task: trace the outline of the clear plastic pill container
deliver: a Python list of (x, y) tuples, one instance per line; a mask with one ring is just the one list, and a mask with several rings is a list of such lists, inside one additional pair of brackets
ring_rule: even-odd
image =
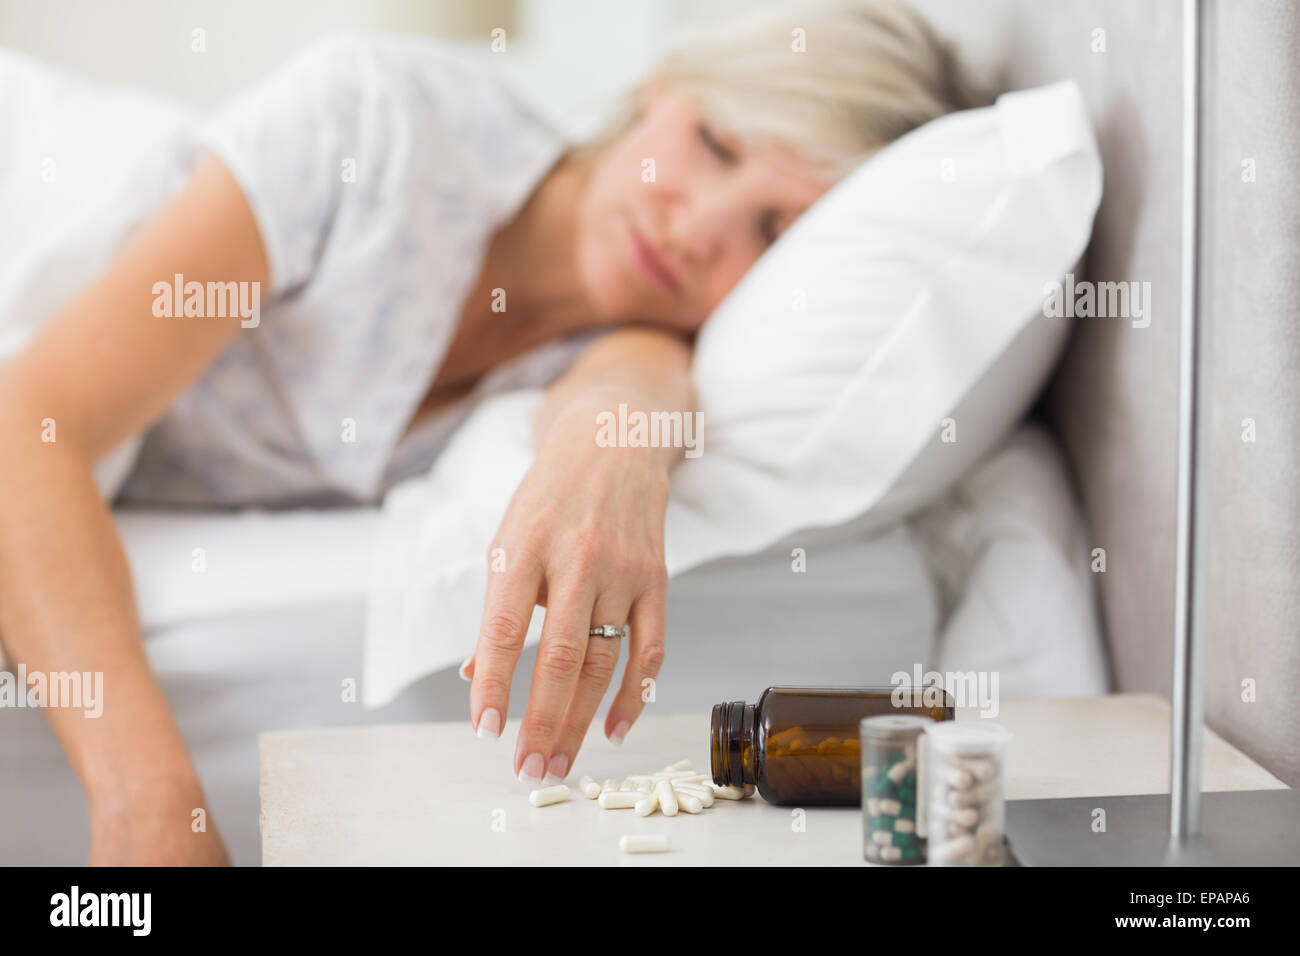
[(1002, 726), (979, 720), (931, 724), (926, 730), (921, 752), (924, 761), (922, 827), (928, 839), (927, 852), (929, 865), (941, 866), (982, 866), (999, 865), (1003, 862), (1005, 805), (1004, 782), (1005, 753), (1011, 734)]
[(861, 719), (859, 729), (861, 760), (861, 802), (863, 818), (864, 858), (872, 862), (895, 865), (915, 865), (926, 861), (926, 843), (918, 829), (918, 812), (920, 793), (918, 787), (918, 737), (936, 723), (931, 718), (917, 715), (887, 715)]

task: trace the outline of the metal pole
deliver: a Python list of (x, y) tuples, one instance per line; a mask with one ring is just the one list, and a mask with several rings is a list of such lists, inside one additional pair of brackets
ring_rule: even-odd
[(1170, 837), (1178, 845), (1199, 835), (1201, 828), (1201, 776), (1204, 699), (1205, 622), (1203, 595), (1197, 592), (1205, 585), (1202, 517), (1206, 478), (1198, 432), (1202, 405), (1202, 255), (1204, 251), (1202, 169), (1208, 141), (1205, 135), (1206, 27), (1209, 0), (1184, 0), (1184, 109), (1181, 276), (1177, 493), (1177, 534), (1174, 639), (1171, 709)]

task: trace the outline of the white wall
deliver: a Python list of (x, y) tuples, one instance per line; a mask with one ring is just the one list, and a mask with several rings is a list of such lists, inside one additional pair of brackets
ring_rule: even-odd
[[(397, 30), (460, 38), (488, 32), (491, 23), (513, 28), (514, 0), (482, 0), (439, 2), (420, 0), (113, 0), (0, 0), (0, 45), (12, 47), (106, 83), (144, 86), (167, 92), (201, 106), (210, 106), (266, 73), (293, 52), (321, 35), (346, 30)], [(195, 30), (202, 30), (203, 51), (195, 50)]]
[[(0, 0), (0, 46), (15, 48), (105, 84), (145, 86), (208, 108), (263, 76), (298, 49), (325, 34), (353, 30), (412, 32), (445, 38), (488, 54), (490, 31), (498, 25), (507, 31), (506, 53), (494, 55), (505, 69), (559, 115), (571, 117), (578, 126), (593, 122), (616, 95), (639, 79), (650, 67), (675, 26), (690, 20), (725, 18), (764, 4), (799, 0), (364, 0)], [(204, 52), (196, 52), (194, 30), (203, 30)]]
[[(559, 112), (596, 110), (650, 66), (669, 29), (672, 3), (659, 0), (302, 0), (0, 0), (0, 45), (20, 50), (105, 84), (145, 86), (209, 108), (269, 72), (292, 53), (320, 36), (340, 31), (371, 30), (422, 33), (488, 52), (492, 28), (506, 29), (506, 53), (495, 55), (503, 66)], [(195, 30), (202, 30), (202, 51), (195, 50)]]

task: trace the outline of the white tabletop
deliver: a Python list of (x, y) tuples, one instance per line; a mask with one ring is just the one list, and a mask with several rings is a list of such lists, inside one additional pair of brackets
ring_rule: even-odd
[[(637, 817), (631, 810), (603, 810), (578, 794), (573, 782), (584, 773), (600, 781), (658, 769), (684, 757), (708, 771), (708, 715), (645, 716), (619, 748), (604, 740), (598, 729), (589, 736), (570, 781), (573, 797), (565, 803), (535, 809), (527, 802), (528, 788), (510, 775), (517, 722), (510, 721), (501, 741), (479, 741), (465, 722), (263, 734), (260, 742), (263, 857), (264, 865), (478, 864), (487, 865), (845, 865), (862, 863), (859, 809), (774, 807), (757, 798), (737, 802), (719, 801), (698, 815)], [(1008, 758), (1007, 799), (1168, 792), (1168, 705), (1150, 695), (1118, 695), (1093, 700), (1004, 702), (997, 720), (1015, 734)], [(1285, 785), (1213, 733), (1207, 731), (1204, 758), (1205, 790), (1275, 789)], [(667, 854), (625, 855), (618, 850), (619, 836), (637, 833), (667, 833), (673, 849)]]

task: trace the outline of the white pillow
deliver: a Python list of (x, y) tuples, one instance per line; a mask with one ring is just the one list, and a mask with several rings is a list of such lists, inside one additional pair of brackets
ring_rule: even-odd
[[(1086, 246), (1101, 193), (1102, 168), (1081, 95), (1072, 81), (1001, 96), (993, 107), (943, 116), (896, 141), (846, 178), (794, 224), (705, 324), (697, 342), (693, 371), (704, 424), (705, 454), (679, 467), (673, 495), (701, 534), (675, 535), (669, 546), (697, 554), (706, 535), (708, 557), (756, 550), (799, 528), (836, 525), (869, 511), (906, 496), (911, 511), (949, 486), (969, 464), (986, 454), (1032, 400), (1068, 331), (1066, 323), (1042, 317), (1043, 287), (1075, 265)], [(980, 408), (996, 407), (1007, 415), (957, 416), (960, 404), (1013, 343), (1030, 365), (999, 376), (997, 394), (983, 393)], [(955, 455), (930, 454), (922, 497), (897, 481), (928, 445), (933, 449), (948, 417), (954, 418)]]
[[(1100, 162), (1078, 87), (1064, 82), (1001, 97), (994, 106), (943, 117), (898, 140), (844, 180), (795, 223), (704, 325), (696, 348), (694, 374), (704, 421), (703, 453), (676, 468), (666, 522), (666, 556), (670, 576), (719, 557), (757, 552), (796, 531), (886, 512), (893, 521), (941, 493), (1012, 426), (1035, 395), (1068, 327), (1060, 320), (1042, 318), (1043, 289), (1080, 259), (1102, 191)], [(376, 554), (366, 635), (364, 702), (382, 705), (423, 674), (458, 662), (472, 651), (486, 583), (485, 555), (507, 503), (532, 458), (530, 419), (540, 392), (491, 399), (470, 416), (426, 478), (406, 483), (389, 496)], [(938, 442), (944, 417), (956, 417), (956, 443)], [(529, 639), (537, 639), (542, 618), (535, 613)]]

